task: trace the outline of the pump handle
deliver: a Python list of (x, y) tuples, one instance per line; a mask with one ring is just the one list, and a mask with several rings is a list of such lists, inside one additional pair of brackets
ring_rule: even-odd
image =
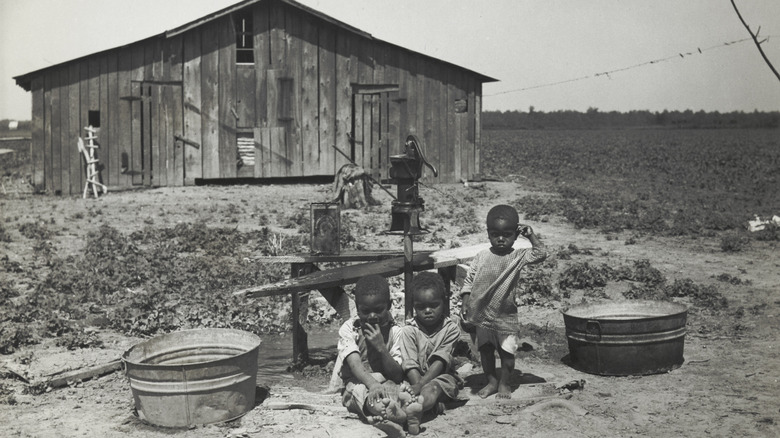
[[(407, 136), (406, 143), (407, 148), (413, 147), (419, 157), (420, 161), (431, 169), (434, 175), (434, 177), (438, 177), (438, 172), (436, 168), (427, 160), (424, 154), (422, 147), (422, 143), (418, 140), (416, 136), (411, 134)], [(422, 166), (420, 168), (420, 176), (421, 174)]]

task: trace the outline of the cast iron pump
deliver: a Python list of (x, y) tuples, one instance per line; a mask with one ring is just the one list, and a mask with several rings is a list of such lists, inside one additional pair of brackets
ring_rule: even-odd
[(403, 232), (404, 234), (415, 235), (428, 233), (420, 224), (419, 217), (420, 212), (424, 210), (424, 201), (419, 195), (419, 188), (418, 183), (423, 174), (424, 166), (428, 166), (433, 173), (434, 177), (438, 177), (438, 170), (426, 159), (419, 140), (413, 135), (409, 135), (404, 144), (405, 150), (403, 154), (390, 156), (390, 167), (389, 172), (390, 182), (397, 185), (397, 197), (392, 203), (391, 213), (392, 217), (391, 227), (389, 233)]

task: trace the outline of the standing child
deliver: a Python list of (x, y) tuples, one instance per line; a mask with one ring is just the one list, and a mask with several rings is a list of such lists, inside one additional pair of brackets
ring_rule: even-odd
[(403, 371), (401, 367), (401, 328), (395, 324), (390, 312), (391, 302), (388, 281), (379, 275), (371, 275), (360, 279), (356, 284), (354, 291), (357, 316), (350, 318), (341, 326), (339, 333), (337, 365), (345, 385), (342, 401), (344, 406), (351, 412), (358, 414), (361, 419), (369, 421), (385, 415), (385, 405), (382, 401), (391, 398), (397, 398), (398, 385), (403, 379)]
[[(480, 397), (484, 398), (497, 393), (497, 398), (511, 398), (509, 379), (514, 370), (515, 356), (519, 342), (517, 334), (519, 328), (515, 300), (515, 290), (521, 269), (528, 264), (542, 262), (548, 254), (530, 226), (520, 226), (518, 212), (510, 205), (497, 205), (488, 212), (486, 223), (491, 247), (478, 253), (471, 263), (461, 291), (462, 303), (461, 316), (467, 331), (476, 331), (476, 344), (480, 353), (482, 367), (489, 383), (477, 393)], [(514, 249), (513, 244), (520, 234), (532, 243), (532, 248)], [(495, 353), (497, 350), (501, 361), (500, 372), (496, 367)]]
[(415, 316), (413, 322), (403, 328), (402, 343), (403, 369), (411, 387), (410, 391), (413, 396), (418, 396), (416, 402), (409, 404), (406, 408), (408, 432), (413, 435), (418, 434), (422, 413), (436, 408), (438, 412), (443, 411), (443, 402), (454, 399), (458, 393), (460, 382), (451, 368), (452, 352), (460, 333), (457, 325), (445, 315), (445, 285), (440, 275), (430, 272), (422, 272), (414, 278), (407, 293), (413, 293), (413, 304)]

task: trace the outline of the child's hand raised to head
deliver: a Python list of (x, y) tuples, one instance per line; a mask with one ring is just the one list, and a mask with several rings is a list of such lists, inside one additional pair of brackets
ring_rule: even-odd
[(531, 226), (527, 225), (519, 224), (517, 229), (518, 235), (528, 238), (534, 234), (534, 232)]

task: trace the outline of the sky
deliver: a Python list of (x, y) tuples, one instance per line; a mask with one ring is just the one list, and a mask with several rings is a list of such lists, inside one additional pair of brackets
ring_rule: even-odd
[[(306, 5), (367, 32), (379, 39), (471, 69), (500, 81), (483, 86), (483, 110), (528, 110), (532, 105), (536, 111), (576, 110), (625, 111), (635, 110), (768, 111), (780, 111), (780, 82), (771, 72), (736, 15), (729, 0), (376, 0), (297, 0)], [(14, 77), (105, 49), (117, 47), (172, 29), (233, 4), (239, 0), (0, 0), (0, 119), (31, 119), (31, 95), (15, 84)], [(761, 27), (760, 37), (769, 37), (762, 47), (776, 68), (780, 70), (780, 0), (734, 0), (753, 31)]]

